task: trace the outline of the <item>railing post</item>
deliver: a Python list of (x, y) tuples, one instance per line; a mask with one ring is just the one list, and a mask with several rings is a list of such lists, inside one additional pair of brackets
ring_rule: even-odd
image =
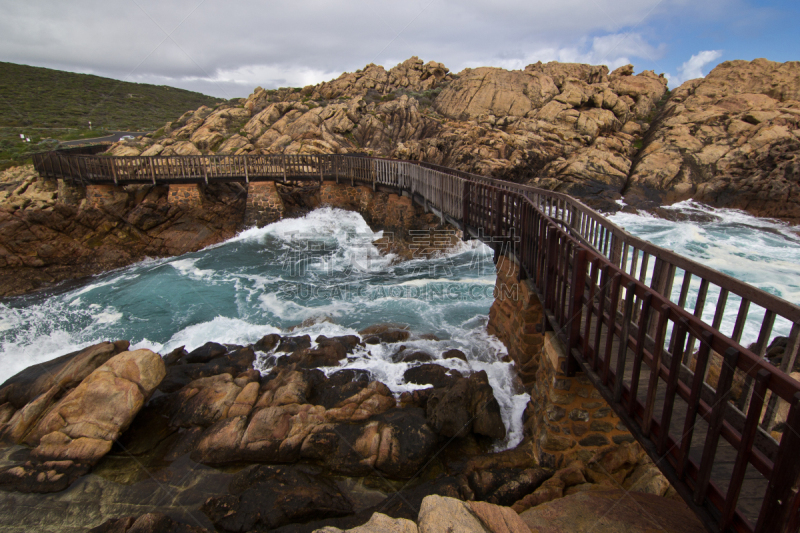
[(151, 174), (152, 181), (154, 186), (156, 185), (155, 172), (153, 162), (153, 157), (149, 158), (149, 166)]
[(471, 182), (464, 180), (463, 185), (462, 217), (463, 233), (462, 239), (465, 241), (469, 239), (468, 224), (469, 226), (470, 196)]
[(786, 428), (781, 439), (777, 458), (774, 465), (772, 477), (769, 482), (757, 524), (754, 533), (784, 532), (797, 531), (798, 519), (798, 507), (800, 503), (800, 463), (797, 459), (797, 451), (800, 447), (800, 392), (794, 395), (786, 422)]
[(495, 188), (494, 191), (494, 203), (493, 207), (494, 213), (493, 212), (494, 218), (493, 238), (496, 239), (502, 236), (502, 215), (503, 203), (502, 190)]
[(572, 351), (579, 346), (580, 329), (583, 306), (583, 301), (586, 279), (586, 275), (587, 257), (588, 253), (583, 247), (577, 247), (573, 255), (571, 289), (572, 295), (569, 314), (570, 327), (569, 330), (569, 338), (567, 348), (567, 366), (566, 370), (567, 376), (575, 376), (578, 366)]
[[(701, 457), (694, 495), (694, 502), (698, 505), (703, 505), (707, 493), (720, 435), (724, 420), (724, 414), (731, 396), (731, 387), (739, 356), (739, 352), (733, 348), (728, 348), (724, 355), (708, 426), (703, 452)], [(781, 531), (776, 528), (769, 531)]]
[(112, 160), (111, 162), (111, 166), (112, 170), (114, 184), (117, 185), (118, 183), (117, 173), (116, 168), (116, 160)]

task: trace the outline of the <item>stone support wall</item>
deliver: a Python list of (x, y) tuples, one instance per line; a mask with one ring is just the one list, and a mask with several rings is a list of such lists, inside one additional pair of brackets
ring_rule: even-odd
[(363, 186), (352, 187), (349, 183), (338, 184), (331, 181), (326, 181), (320, 186), (320, 204), (359, 212), (373, 228), (388, 229), (396, 233), (396, 237), (405, 238), (408, 230), (414, 227), (417, 210), (409, 197), (391, 193), (373, 191), (371, 187)]
[(57, 186), (57, 202), (69, 205), (74, 205), (76, 206), (80, 204), (82, 200), (86, 198), (86, 188), (82, 186), (74, 184), (67, 180), (59, 179)]
[(169, 184), (168, 203), (173, 204), (187, 206), (200, 206), (202, 203), (204, 198), (203, 189), (201, 184)]
[(86, 199), (88, 204), (94, 207), (121, 202), (126, 202), (128, 196), (123, 188), (113, 185), (98, 185), (94, 184), (86, 186), (85, 193)]
[(247, 189), (247, 200), (244, 221), (246, 227), (256, 226), (262, 227), (281, 219), (285, 211), (284, 205), (273, 181), (265, 181), (263, 182), (249, 182)]
[(630, 442), (635, 440), (584, 374), (580, 373), (573, 377), (565, 376), (566, 356), (560, 342), (552, 332), (543, 333), (544, 319), (543, 308), (529, 281), (517, 282), (519, 268), (516, 262), (502, 255), (497, 262), (497, 278), (495, 290), (495, 301), (490, 311), (490, 318), (487, 329), (504, 343), (523, 383), (531, 396), (531, 402), (526, 413), (526, 427), (533, 440), (534, 453), (540, 465), (560, 468), (575, 460), (589, 461), (599, 449), (609, 445)]

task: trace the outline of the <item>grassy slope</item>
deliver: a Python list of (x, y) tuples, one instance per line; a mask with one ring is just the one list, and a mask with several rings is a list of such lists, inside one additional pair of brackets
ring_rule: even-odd
[[(0, 168), (25, 161), (27, 153), (41, 150), (37, 143), (46, 138), (67, 139), (103, 135), (105, 131), (152, 131), (177, 118), (186, 111), (205, 105), (212, 106), (221, 99), (172, 87), (124, 82), (92, 75), (78, 74), (43, 68), (0, 62)], [(31, 139), (31, 143), (21, 143), (19, 133), (23, 133)], [(88, 121), (92, 121), (93, 131), (88, 132)]]

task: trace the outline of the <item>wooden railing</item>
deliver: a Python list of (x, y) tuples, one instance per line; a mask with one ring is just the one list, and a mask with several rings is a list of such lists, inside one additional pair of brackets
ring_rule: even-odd
[[(570, 373), (582, 369), (710, 531), (797, 531), (800, 502), (800, 384), (787, 374), (793, 367), (800, 342), (800, 307), (679, 255), (632, 236), (572, 197), (424, 163), (343, 155), (215, 155), (155, 157), (116, 157), (58, 152), (35, 154), (34, 165), (43, 177), (64, 179), (81, 184), (179, 183), (236, 180), (333, 180), (397, 191), (412, 196), (464, 231), (489, 243), (500, 254), (513, 255), (541, 298), (549, 325), (567, 348)], [(780, 369), (763, 358), (777, 321), (789, 335)], [(732, 331), (720, 331), (729, 304), (737, 305)], [(759, 333), (753, 345), (741, 345), (746, 326)], [(782, 419), (783, 434), (772, 434), (778, 410), (789, 411)]]

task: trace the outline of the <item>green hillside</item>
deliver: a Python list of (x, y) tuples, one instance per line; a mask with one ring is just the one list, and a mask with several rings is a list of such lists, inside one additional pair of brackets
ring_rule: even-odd
[[(212, 106), (222, 99), (185, 90), (164, 86), (125, 82), (93, 75), (79, 74), (37, 67), (0, 62), (0, 168), (23, 162), (27, 154), (45, 148), (37, 143), (51, 139), (65, 140), (103, 135), (107, 131), (152, 131), (181, 116), (185, 111), (205, 105)], [(31, 139), (30, 143), (20, 141), (20, 133)], [(92, 132), (87, 128), (90, 120), (92, 124)]]

